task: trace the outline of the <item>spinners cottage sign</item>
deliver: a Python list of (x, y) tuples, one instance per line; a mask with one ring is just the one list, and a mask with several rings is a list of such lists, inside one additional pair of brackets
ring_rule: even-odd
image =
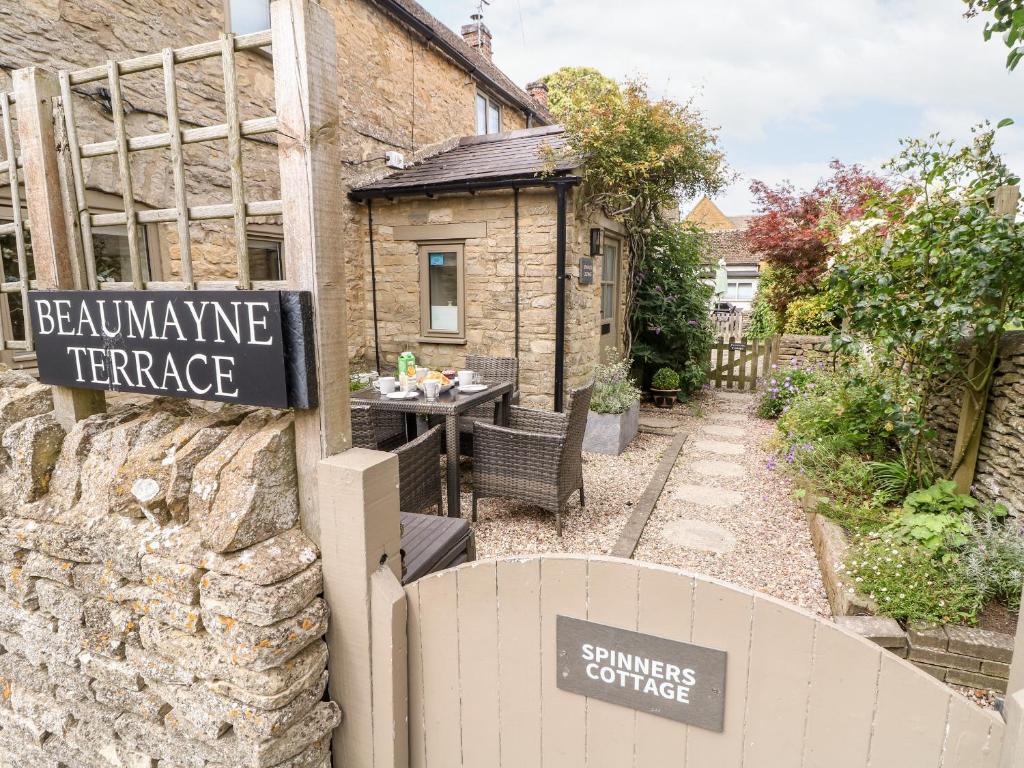
[(722, 651), (558, 615), (556, 628), (557, 640), (557, 688), (717, 732), (723, 731), (726, 670), (726, 653)]
[(308, 294), (302, 292), (262, 291), (32, 291), (29, 296), (40, 378), (45, 383), (74, 387), (222, 401), (273, 407), (314, 408), (317, 396), (313, 371), (311, 312)]

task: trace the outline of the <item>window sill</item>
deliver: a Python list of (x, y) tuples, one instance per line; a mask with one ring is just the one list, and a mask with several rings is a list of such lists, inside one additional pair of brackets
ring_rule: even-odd
[(416, 339), (417, 343), (452, 345), (467, 345), (467, 339), (459, 337), (436, 337), (422, 336)]

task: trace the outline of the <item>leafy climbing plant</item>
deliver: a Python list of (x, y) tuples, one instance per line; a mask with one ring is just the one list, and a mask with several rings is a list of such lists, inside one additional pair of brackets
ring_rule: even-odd
[(1024, 57), (1024, 0), (964, 0), (968, 7), (965, 15), (970, 18), (983, 13), (991, 17), (986, 22), (983, 32), (984, 38), (987, 41), (997, 34), (1001, 36), (1005, 45), (1009, 49), (1006, 62), (1007, 69), (1013, 71)]
[[(937, 138), (904, 141), (901, 152), (888, 166), (900, 183), (891, 191), (884, 191), (872, 200), (861, 219), (846, 225), (835, 239), (829, 287), (846, 325), (835, 337), (835, 344), (850, 351), (868, 343), (878, 369), (885, 372), (900, 407), (923, 424), (938, 395), (967, 387), (976, 392), (986, 392), (993, 375), (998, 339), (1009, 323), (1019, 322), (1024, 308), (1024, 233), (1013, 216), (997, 212), (997, 198), (1018, 181), (994, 150), (996, 132), (986, 125), (976, 128), (972, 142), (961, 147)], [(906, 449), (907, 460), (924, 476), (926, 430), (913, 427)], [(963, 459), (963, 450), (949, 470), (950, 477)]]

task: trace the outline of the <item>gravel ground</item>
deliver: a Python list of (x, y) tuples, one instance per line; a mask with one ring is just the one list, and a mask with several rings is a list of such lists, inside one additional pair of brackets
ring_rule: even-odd
[[(796, 604), (818, 615), (832, 616), (805, 518), (792, 496), (792, 487), (783, 475), (768, 469), (769, 457), (763, 446), (774, 431), (774, 423), (756, 418), (753, 412), (755, 396), (744, 393), (711, 393), (703, 416), (683, 425), (691, 434), (650, 520), (635, 555), (637, 559), (667, 564), (743, 586)], [(696, 521), (720, 532), (730, 551), (722, 553), (684, 546), (672, 532), (681, 520)], [(682, 486), (700, 486), (742, 493), (742, 499), (734, 506), (709, 506), (675, 497)], [(740, 455), (726, 455), (700, 448), (701, 442), (740, 444), (746, 451)], [(705, 474), (694, 468), (721, 472), (734, 469), (737, 464), (744, 470), (739, 476)]]
[[(636, 559), (671, 565), (732, 582), (798, 604), (820, 615), (830, 615), (807, 525), (792, 497), (787, 479), (767, 469), (768, 456), (760, 447), (774, 428), (771, 423), (754, 418), (750, 412), (754, 402), (753, 396), (707, 392), (669, 412), (645, 406), (641, 417), (690, 434), (637, 550)], [(642, 433), (620, 457), (583, 454), (587, 505), (582, 511), (575, 500), (570, 503), (565, 519), (565, 535), (559, 540), (552, 514), (507, 500), (487, 499), (480, 503), (480, 518), (475, 527), (478, 557), (548, 552), (609, 553), (672, 438)], [(714, 523), (736, 538), (736, 547), (726, 555), (689, 548), (663, 536), (664, 527), (683, 518)], [(672, 499), (677, 488), (686, 484), (700, 484), (744, 492), (744, 503), (732, 510), (702, 507)], [(743, 466), (744, 477), (699, 477), (691, 468), (694, 461), (730, 461)], [(739, 456), (724, 456), (694, 449), (695, 442), (704, 439), (742, 444), (747, 452)], [(711, 424), (739, 428), (745, 433), (741, 438), (706, 435), (702, 430)], [(464, 504), (468, 508), (472, 466), (467, 464)]]

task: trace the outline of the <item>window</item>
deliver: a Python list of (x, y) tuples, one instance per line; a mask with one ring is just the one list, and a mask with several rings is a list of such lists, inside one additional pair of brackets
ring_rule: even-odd
[(283, 241), (262, 237), (254, 237), (250, 234), (247, 240), (250, 270), (250, 276), (252, 280), (284, 280), (283, 257)]
[(751, 282), (745, 282), (729, 281), (728, 288), (725, 298), (733, 300), (739, 300), (743, 301), (752, 299), (754, 294), (754, 284)]
[(483, 94), (478, 93), (476, 97), (476, 125), (477, 135), (493, 134), (501, 132), (501, 108), (499, 104)]
[(463, 243), (440, 243), (419, 246), (421, 309), (421, 333), (426, 337), (461, 339), (464, 335), (464, 294)]
[(606, 236), (602, 258), (601, 281), (601, 315), (602, 323), (606, 322), (614, 324), (617, 312), (617, 293), (619, 262), (619, 242)]
[(235, 34), (247, 34), (262, 31), (270, 28), (270, 0), (225, 0), (226, 29)]

